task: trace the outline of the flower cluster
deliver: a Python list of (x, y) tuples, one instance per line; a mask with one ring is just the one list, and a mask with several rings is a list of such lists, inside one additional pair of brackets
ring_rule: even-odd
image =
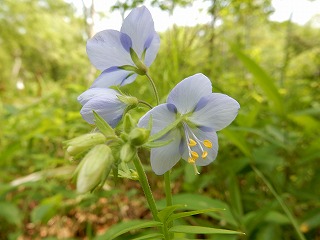
[(87, 43), (87, 53), (90, 60), (93, 65), (102, 72), (93, 83), (89, 90), (80, 95), (78, 100), (83, 106), (81, 113), (84, 119), (89, 123), (93, 124), (93, 110), (102, 115), (111, 126), (115, 127), (122, 117), (123, 110), (127, 107), (126, 103), (122, 102), (117, 97), (120, 93), (109, 88), (113, 86), (122, 86), (130, 83), (134, 81), (138, 75), (144, 75), (155, 58), (159, 49), (160, 39), (154, 28), (154, 23), (149, 10), (143, 6), (138, 8), (133, 9), (129, 15), (125, 18), (120, 31), (112, 30), (105, 30), (98, 33), (91, 39)]
[(171, 169), (181, 158), (194, 165), (203, 166), (207, 165), (213, 161), (216, 157), (218, 152), (218, 140), (216, 132), (230, 124), (235, 118), (240, 107), (237, 101), (227, 95), (216, 93), (212, 93), (212, 88), (210, 80), (202, 74), (196, 74), (181, 81), (170, 93), (166, 103), (157, 106), (145, 114), (140, 120), (138, 125), (142, 127), (146, 127), (151, 116), (153, 123), (151, 135), (161, 131), (167, 126), (179, 119), (180, 120), (176, 127), (169, 131), (161, 140), (170, 139), (173, 141), (169, 144), (161, 147), (151, 149), (151, 166), (155, 173), (160, 175)]
[[(82, 192), (90, 190), (99, 184), (110, 171), (112, 164), (118, 165), (122, 162), (127, 162), (137, 157), (137, 148), (142, 147), (151, 148), (150, 158), (152, 170), (158, 175), (162, 175), (171, 169), (181, 159), (193, 165), (196, 173), (199, 173), (196, 166), (206, 166), (216, 159), (218, 152), (218, 138), (216, 132), (228, 126), (236, 117), (240, 106), (238, 102), (225, 94), (213, 93), (211, 81), (204, 75), (199, 73), (185, 79), (175, 86), (169, 94), (166, 102), (153, 107), (149, 104), (135, 97), (126, 96), (120, 92), (119, 88), (134, 81), (138, 75), (145, 75), (152, 81), (148, 74), (148, 68), (156, 57), (160, 43), (159, 35), (155, 32), (154, 25), (150, 12), (145, 6), (133, 9), (125, 19), (120, 31), (112, 30), (107, 30), (100, 32), (87, 42), (87, 53), (92, 64), (98, 69), (102, 71), (91, 87), (79, 96), (78, 100), (82, 106), (81, 115), (89, 124), (96, 124), (101, 133), (93, 133), (79, 139), (68, 142), (69, 153), (73, 154), (91, 149), (87, 154), (77, 170), (78, 176), (78, 188)], [(144, 103), (151, 108), (135, 123), (126, 113), (140, 103)], [(119, 135), (114, 130), (124, 118), (122, 131)], [(83, 144), (85, 138), (91, 143)], [(101, 152), (95, 154), (95, 150)], [(100, 170), (104, 167), (108, 170)], [(97, 166), (100, 162), (101, 168)]]

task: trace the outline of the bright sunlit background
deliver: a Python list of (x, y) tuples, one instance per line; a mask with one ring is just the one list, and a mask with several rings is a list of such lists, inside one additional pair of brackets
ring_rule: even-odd
[[(160, 32), (164, 31), (174, 24), (181, 26), (193, 26), (197, 24), (202, 24), (210, 22), (211, 18), (206, 12), (210, 5), (210, 1), (196, 0), (192, 2), (192, 6), (181, 7), (177, 6), (171, 16), (168, 12), (162, 11), (158, 8), (151, 7), (150, 4), (146, 4), (154, 17), (155, 27)], [(298, 24), (303, 25), (313, 19), (313, 24), (318, 27), (320, 26), (320, 1), (318, 0), (313, 1), (303, 0), (272, 0), (272, 5), (274, 9), (274, 13), (270, 15), (270, 20), (280, 22), (289, 20), (291, 16), (291, 21)], [(120, 13), (117, 11), (111, 13), (109, 10), (116, 1), (114, 0), (94, 0), (96, 11), (106, 14), (103, 18), (96, 16), (95, 23), (95, 31), (97, 32), (106, 29), (119, 29), (121, 25), (122, 21)], [(78, 0), (73, 0), (73, 2), (81, 14), (82, 8), (82, 2)], [(86, 0), (85, 2), (87, 6), (91, 4), (91, 0)], [(315, 18), (316, 14), (319, 17)]]

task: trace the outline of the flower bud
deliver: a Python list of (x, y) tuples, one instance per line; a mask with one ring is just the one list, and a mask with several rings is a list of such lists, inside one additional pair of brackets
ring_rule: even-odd
[(123, 129), (125, 133), (129, 133), (131, 130), (135, 125), (134, 121), (131, 116), (130, 114), (125, 114), (123, 122)]
[(123, 145), (120, 151), (120, 159), (125, 162), (128, 162), (132, 160), (136, 155), (136, 148), (130, 144), (128, 143), (127, 143)]
[(87, 150), (93, 146), (104, 143), (106, 140), (105, 136), (101, 133), (99, 132), (95, 132), (97, 133), (93, 133), (85, 134), (83, 135), (72, 139), (65, 142), (65, 144), (67, 147), (67, 151), (70, 156), (74, 156), (83, 152)]
[(77, 173), (77, 182), (76, 186), (79, 193), (85, 193), (92, 190), (100, 184), (109, 174), (114, 160), (110, 147), (104, 144), (101, 144), (96, 146), (88, 152), (84, 158), (81, 162), (76, 171)]
[(136, 128), (132, 130), (129, 135), (129, 141), (130, 141), (132, 145), (136, 146), (140, 146), (145, 143), (148, 139), (150, 134), (150, 130), (143, 128)]
[(139, 103), (138, 99), (135, 97), (123, 95), (117, 95), (117, 98), (123, 103), (129, 106), (133, 106), (131, 105), (135, 106)]

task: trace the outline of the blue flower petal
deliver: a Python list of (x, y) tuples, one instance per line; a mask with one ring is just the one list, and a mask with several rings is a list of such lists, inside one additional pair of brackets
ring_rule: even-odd
[(132, 41), (130, 37), (127, 34), (123, 33), (119, 33), (121, 34), (120, 36), (120, 40), (123, 47), (129, 54), (130, 52), (130, 48), (132, 48)]
[(168, 104), (160, 104), (146, 113), (143, 117), (141, 117), (138, 123), (138, 126), (146, 128), (148, 125), (150, 117), (152, 116), (152, 126), (151, 135), (156, 133), (158, 132), (169, 125), (173, 122), (174, 122), (176, 118), (176, 114), (168, 109)]
[[(142, 54), (145, 49), (145, 45), (151, 47), (153, 40), (150, 38), (157, 38), (158, 36), (155, 31), (154, 27), (154, 23), (151, 15), (149, 11), (146, 7), (143, 6), (133, 9), (129, 14), (124, 20), (123, 24), (120, 31), (127, 34), (131, 38), (132, 42), (132, 47), (139, 57), (141, 58)], [(153, 49), (152, 55), (147, 58), (154, 58), (156, 54), (158, 49), (157, 50)], [(156, 45), (155, 43), (152, 44)], [(152, 47), (155, 48), (157, 47)]]
[[(145, 57), (145, 65), (149, 67), (155, 59), (159, 49), (160, 45), (160, 38), (159, 36), (155, 31), (149, 38), (145, 44), (145, 46), (144, 46), (146, 50)], [(149, 42), (150, 40), (150, 44)]]
[[(112, 86), (120, 85), (121, 86), (128, 84), (132, 82), (136, 79), (137, 75), (136, 73), (130, 72), (129, 71), (113, 67), (112, 67), (104, 71), (103, 71), (93, 83), (91, 87), (92, 88), (104, 88)], [(114, 71), (110, 71), (111, 68)]]
[(132, 60), (129, 52), (124, 48), (122, 44), (121, 37), (123, 34), (118, 31), (114, 30), (105, 30), (98, 33), (91, 38), (87, 42), (87, 53), (90, 60), (93, 65), (98, 69), (102, 71), (109, 68), (113, 66), (121, 66), (128, 65), (135, 66)]
[(179, 151), (179, 145), (181, 141), (181, 137), (180, 133), (177, 129), (170, 132), (163, 139), (164, 141), (168, 140), (172, 140), (173, 141), (169, 144), (161, 147), (151, 149), (151, 156), (150, 158), (151, 162), (151, 166), (153, 170), (157, 175), (161, 175), (168, 171), (180, 160), (181, 156), (180, 152)]
[(102, 96), (106, 96), (110, 95), (114, 96), (120, 93), (112, 89), (104, 88), (91, 88), (82, 93), (77, 99), (80, 103), (82, 105), (86, 104), (88, 101), (95, 97)]
[[(213, 93), (204, 97), (207, 104), (204, 106), (196, 108), (196, 111), (188, 119), (200, 127), (204, 127), (202, 129), (211, 128), (215, 131), (219, 131), (227, 126), (234, 120), (237, 115), (240, 106), (238, 102), (232, 98), (224, 94), (217, 93)], [(201, 103), (203, 100), (198, 101)]]
[(99, 114), (105, 121), (109, 123), (111, 127), (115, 127), (117, 125), (121, 118), (126, 107), (126, 104), (125, 104), (119, 100), (117, 96), (112, 94), (108, 94), (110, 95), (98, 95), (90, 99), (89, 101), (85, 103), (80, 112), (82, 116), (88, 123), (93, 124), (94, 124), (94, 119), (93, 110)]
[(212, 93), (212, 88), (211, 81), (204, 75), (199, 73), (185, 79), (176, 85), (170, 93), (168, 97), (167, 102), (175, 105), (179, 113), (184, 114), (193, 111), (200, 99), (204, 96), (208, 95)]

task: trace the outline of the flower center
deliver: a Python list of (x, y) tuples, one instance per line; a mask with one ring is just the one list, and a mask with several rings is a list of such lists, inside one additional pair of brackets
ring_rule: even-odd
[(202, 141), (196, 137), (189, 127), (185, 122), (183, 122), (183, 126), (185, 134), (186, 140), (187, 140), (188, 154), (189, 155), (188, 162), (192, 164), (195, 164), (196, 160), (201, 156), (202, 159), (205, 159), (207, 157), (208, 153), (206, 150), (212, 148), (213, 145), (211, 141), (207, 139), (206, 139)]

